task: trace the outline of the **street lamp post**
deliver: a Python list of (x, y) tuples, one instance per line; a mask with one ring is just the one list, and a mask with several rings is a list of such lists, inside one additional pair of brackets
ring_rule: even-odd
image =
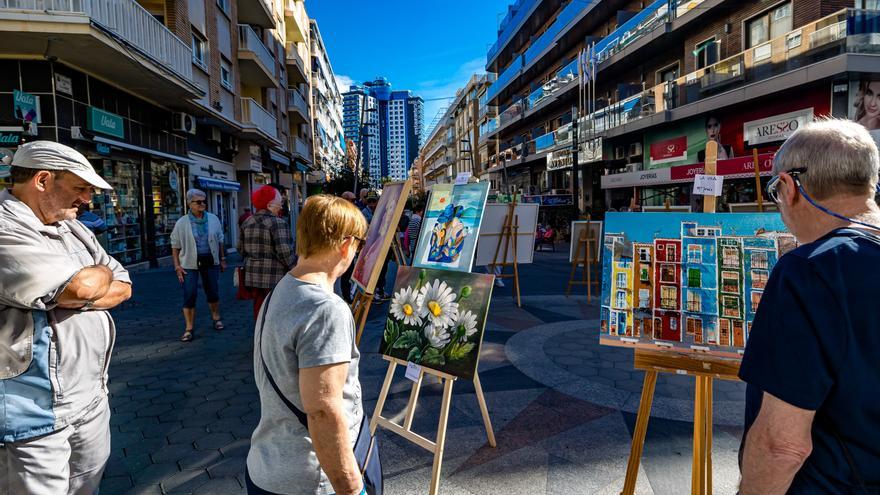
[(579, 165), (578, 152), (579, 148), (578, 125), (579, 116), (577, 107), (573, 105), (571, 112), (574, 117), (572, 120), (572, 196), (576, 214), (576, 219), (580, 219), (581, 212), (579, 190)]

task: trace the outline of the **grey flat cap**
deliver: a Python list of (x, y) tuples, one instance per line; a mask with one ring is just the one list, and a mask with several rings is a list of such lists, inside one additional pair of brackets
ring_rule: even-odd
[(11, 165), (17, 167), (45, 170), (63, 170), (71, 172), (98, 189), (110, 190), (114, 189), (103, 178), (99, 176), (86, 158), (80, 153), (71, 147), (55, 142), (42, 140), (27, 143), (18, 148), (13, 157)]

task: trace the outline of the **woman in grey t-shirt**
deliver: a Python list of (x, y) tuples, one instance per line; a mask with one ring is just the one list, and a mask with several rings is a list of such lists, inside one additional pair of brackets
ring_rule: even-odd
[[(260, 421), (252, 436), (246, 471), (248, 493), (254, 494), (339, 495), (356, 495), (364, 492), (363, 482), (352, 450), (363, 415), (358, 369), (359, 353), (355, 343), (355, 327), (349, 306), (332, 291), (336, 279), (348, 269), (366, 232), (367, 222), (354, 205), (340, 198), (321, 195), (309, 197), (297, 223), (297, 245), (298, 263), (278, 284), (262, 309), (255, 335), (254, 367), (261, 404)], [(308, 430), (296, 417), (273, 388), (264, 370), (264, 363), (285, 398), (308, 416)], [(265, 322), (261, 330), (259, 322), (264, 318)]]

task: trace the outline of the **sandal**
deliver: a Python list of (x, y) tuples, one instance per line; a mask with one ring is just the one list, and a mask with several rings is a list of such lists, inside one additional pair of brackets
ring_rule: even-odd
[(213, 328), (217, 331), (222, 331), (225, 327), (225, 326), (222, 321), (223, 320), (217, 319), (219, 320), (214, 320), (213, 324)]
[(191, 342), (193, 339), (193, 334), (192, 330), (185, 330), (184, 334), (180, 337), (180, 341), (183, 342)]

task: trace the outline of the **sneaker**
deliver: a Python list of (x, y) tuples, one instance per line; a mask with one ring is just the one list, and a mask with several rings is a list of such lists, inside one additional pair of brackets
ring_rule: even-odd
[(495, 281), (495, 286), (501, 288), (505, 287), (505, 285), (502, 279), (498, 278), (496, 278)]

